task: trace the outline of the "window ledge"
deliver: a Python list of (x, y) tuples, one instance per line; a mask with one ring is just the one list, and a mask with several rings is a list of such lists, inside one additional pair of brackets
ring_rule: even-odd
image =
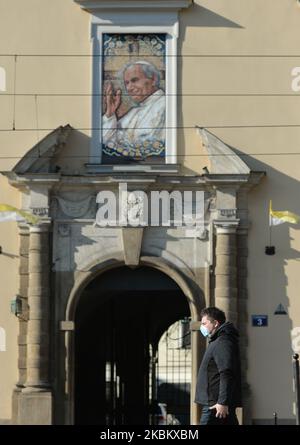
[(168, 174), (166, 173), (177, 174), (180, 168), (178, 164), (166, 164), (144, 165), (131, 165), (133, 166), (125, 165), (114, 165), (92, 164), (86, 164), (86, 168), (88, 173), (126, 173), (147, 173), (154, 174), (152, 173)]
[(192, 4), (193, 0), (73, 0), (83, 9), (93, 13), (97, 11), (104, 10), (108, 11), (109, 10), (138, 10), (151, 9), (168, 10), (177, 11), (183, 8), (188, 8)]

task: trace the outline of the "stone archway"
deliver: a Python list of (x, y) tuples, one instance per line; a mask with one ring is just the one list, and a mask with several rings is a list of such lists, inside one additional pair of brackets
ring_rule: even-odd
[[(63, 326), (65, 333), (66, 359), (66, 374), (68, 399), (66, 416), (68, 424), (74, 424), (75, 420), (74, 414), (75, 400), (75, 381), (74, 377), (75, 355), (75, 316), (81, 295), (85, 288), (97, 278), (104, 276), (106, 272), (124, 266), (124, 262), (111, 260), (99, 263), (90, 267), (83, 275), (76, 281), (70, 294), (66, 310), (66, 319)], [(141, 257), (139, 267), (145, 267), (161, 272), (176, 284), (187, 300), (190, 311), (192, 322), (197, 322), (201, 308), (205, 305), (204, 298), (204, 294), (190, 277), (185, 276), (177, 269), (172, 265), (160, 258), (148, 256)], [(192, 368), (191, 373), (192, 377), (191, 388), (191, 402), (190, 406), (191, 416), (191, 424), (197, 424), (199, 415), (199, 408), (193, 401), (194, 391), (201, 353), (205, 347), (205, 345), (198, 332), (192, 331), (191, 341), (192, 357)]]
[[(137, 174), (124, 168), (119, 171), (109, 170), (92, 175), (83, 169), (82, 175), (65, 175), (61, 172), (60, 161), (72, 129), (68, 126), (58, 128), (43, 139), (25, 155), (12, 171), (4, 173), (12, 185), (20, 190), (24, 209), (40, 216), (41, 220), (37, 226), (20, 226), (20, 252), (21, 264), (19, 280), (20, 294), (24, 301), (24, 313), (19, 325), (19, 344), (18, 379), (14, 393), (14, 423), (25, 424), (47, 424), (73, 422), (72, 407), (72, 361), (72, 334), (76, 302), (85, 286), (98, 274), (123, 264), (134, 268), (144, 264), (162, 271), (176, 282), (188, 299), (193, 323), (191, 328), (197, 330), (198, 310), (204, 305), (214, 304), (224, 309), (229, 319), (238, 323), (241, 335), (241, 347), (244, 375), (247, 367), (247, 237), (249, 224), (247, 197), (249, 192), (262, 178), (264, 172), (253, 172), (233, 150), (206, 130), (199, 130), (202, 142), (210, 160), (210, 167), (204, 175), (186, 176), (167, 169), (159, 172), (142, 171)], [(193, 236), (193, 240), (179, 227), (124, 227), (118, 224), (110, 228), (94, 227), (97, 210), (96, 196), (100, 191), (107, 190), (115, 194), (118, 203), (118, 186), (125, 181), (129, 184), (128, 191), (146, 190), (148, 194), (154, 191), (203, 191), (205, 203), (205, 230)], [(199, 334), (193, 331), (192, 340), (194, 381), (198, 370), (200, 350)], [(197, 424), (197, 410), (192, 401), (192, 423)], [(55, 380), (49, 371), (53, 363), (58, 374), (59, 378)], [(200, 287), (205, 297), (197, 300)], [(58, 325), (61, 331), (66, 331), (66, 342), (59, 331)], [(67, 397), (67, 409), (65, 409), (65, 393)], [(66, 379), (67, 393), (63, 387)]]

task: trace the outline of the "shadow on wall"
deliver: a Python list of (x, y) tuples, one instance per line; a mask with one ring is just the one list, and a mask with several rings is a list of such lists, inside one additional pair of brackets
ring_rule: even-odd
[[(288, 295), (288, 284), (292, 290), (296, 288), (298, 279), (296, 273), (297, 264), (300, 260), (299, 237), (295, 248), (294, 230), (300, 231), (300, 225), (294, 225), (287, 223), (272, 227), (272, 236), (270, 242), (269, 215), (269, 200), (272, 199), (274, 210), (288, 210), (300, 215), (300, 202), (294, 197), (299, 195), (299, 181), (285, 174), (265, 163), (251, 157), (234, 148), (230, 147), (238, 155), (243, 159), (252, 170), (261, 171), (266, 171), (266, 179), (249, 193), (249, 216), (251, 227), (249, 231), (249, 250), (250, 268), (248, 268), (249, 302), (252, 314), (268, 315), (268, 328), (250, 327), (252, 345), (259, 356), (263, 358), (263, 362), (256, 365), (249, 363), (251, 369), (252, 381), (263, 381), (264, 391), (260, 394), (252, 394), (256, 406), (264, 405), (266, 400), (273, 405), (267, 419), (259, 419), (260, 423), (264, 420), (268, 423), (273, 423), (273, 411), (278, 414), (278, 423), (285, 423), (289, 420), (284, 413), (290, 412), (289, 417), (293, 420), (293, 404), (295, 397), (293, 390), (293, 379), (292, 356), (294, 352), (300, 352), (300, 327), (293, 329), (293, 323), (289, 313), (292, 303), (294, 308), (293, 317), (295, 317), (295, 295)], [(265, 247), (271, 244), (275, 247), (275, 255), (265, 255)], [(277, 313), (281, 303), (286, 313)], [(278, 390), (273, 391), (273, 384), (277, 385)], [(298, 332), (298, 340), (293, 334)], [(251, 213), (251, 209), (255, 209), (255, 213)], [(295, 281), (291, 282), (291, 275)], [(290, 271), (285, 271), (288, 266)], [(260, 371), (264, 372), (263, 376)]]
[[(180, 18), (180, 35), (178, 52), (180, 55), (184, 54), (183, 49), (187, 28), (195, 27), (200, 28), (228, 28), (240, 30), (245, 28), (239, 24), (228, 19), (204, 7), (194, 3), (191, 7), (186, 10), (181, 11)], [(178, 110), (181, 110), (178, 115), (179, 128), (177, 134), (178, 140), (179, 154), (184, 157), (186, 153), (186, 142), (183, 127), (184, 117), (182, 112), (183, 106), (182, 86), (183, 84), (182, 80), (183, 76), (183, 63), (184, 57), (178, 57)], [(195, 171), (185, 168), (185, 172), (189, 174), (195, 174)], [(201, 115), (196, 119), (201, 123)], [(196, 125), (199, 122), (195, 122)], [(193, 131), (192, 129), (187, 131)]]
[(211, 10), (197, 4), (193, 3), (190, 8), (181, 12), (183, 19), (183, 25), (181, 29), (184, 37), (186, 27), (199, 27), (220, 28), (218, 27), (227, 28), (238, 28), (243, 29), (243, 26), (216, 13)]
[(67, 175), (77, 175), (85, 173), (85, 164), (89, 162), (89, 154), (91, 141), (91, 137), (73, 128), (68, 139), (65, 147), (60, 156), (58, 156), (56, 161), (59, 167), (62, 174)]

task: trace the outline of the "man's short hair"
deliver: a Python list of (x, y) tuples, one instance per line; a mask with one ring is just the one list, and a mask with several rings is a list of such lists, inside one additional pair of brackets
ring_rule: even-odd
[(149, 62), (145, 61), (138, 61), (134, 62), (130, 62), (125, 65), (122, 70), (122, 79), (124, 78), (124, 74), (126, 70), (135, 66), (140, 66), (143, 72), (148, 79), (152, 79), (155, 78), (155, 86), (159, 88), (160, 87), (160, 83), (161, 77), (160, 72), (157, 68), (156, 66)]
[(201, 314), (200, 312), (201, 317), (206, 316), (211, 321), (216, 320), (221, 324), (225, 323), (226, 319), (225, 313), (221, 310), (216, 307), (209, 307), (202, 309)]

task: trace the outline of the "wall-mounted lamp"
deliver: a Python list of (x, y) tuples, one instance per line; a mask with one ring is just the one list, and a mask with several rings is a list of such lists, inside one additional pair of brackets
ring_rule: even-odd
[(22, 314), (23, 310), (22, 299), (20, 295), (16, 295), (11, 301), (11, 313), (18, 317), (20, 317)]
[(266, 246), (265, 249), (265, 254), (268, 255), (275, 255), (275, 246)]

